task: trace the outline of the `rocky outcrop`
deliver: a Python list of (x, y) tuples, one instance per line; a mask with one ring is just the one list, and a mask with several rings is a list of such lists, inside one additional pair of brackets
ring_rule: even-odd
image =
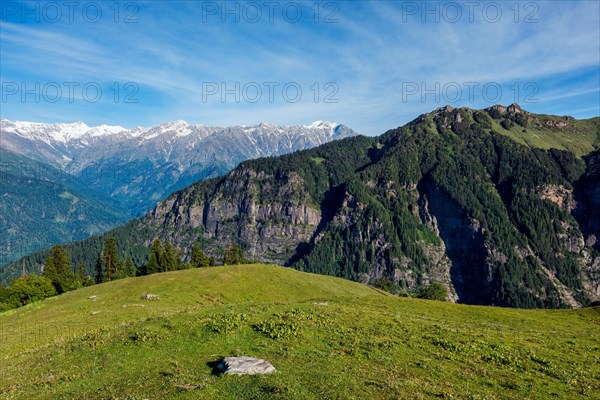
[(321, 210), (306, 200), (311, 197), (307, 192), (303, 179), (297, 174), (292, 173), (283, 181), (263, 172), (259, 173), (252, 169), (235, 169), (211, 194), (182, 193), (159, 204), (148, 217), (148, 223), (166, 228), (163, 238), (177, 244), (182, 244), (199, 240), (205, 242), (205, 252), (219, 254), (221, 248), (234, 244), (239, 244), (244, 248), (246, 257), (261, 261), (283, 264), (293, 255), (299, 242), (310, 240), (321, 220)]
[(577, 205), (573, 194), (573, 190), (568, 188), (563, 185), (544, 185), (538, 192), (539, 199), (551, 201), (563, 209), (570, 213), (574, 210)]

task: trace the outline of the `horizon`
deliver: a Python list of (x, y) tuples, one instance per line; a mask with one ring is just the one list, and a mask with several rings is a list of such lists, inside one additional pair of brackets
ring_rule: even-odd
[[(282, 127), (300, 127), (309, 128), (318, 123), (324, 123), (347, 127), (364, 136), (377, 136), (386, 132), (376, 133), (378, 134), (365, 134), (342, 122), (325, 120), (316, 120), (308, 124), (299, 124), (289, 125), (285, 124), (281, 125), (266, 121), (262, 121), (252, 124), (228, 125), (221, 124), (211, 125), (200, 123), (191, 123), (181, 119), (164, 121), (154, 125), (142, 126), (128, 126), (104, 124), (96, 125), (90, 124), (85, 121), (73, 121), (69, 122), (51, 121), (37, 121), (15, 120), (0, 117), (0, 121), (5, 121), (15, 123), (61, 125), (70, 125), (83, 124), (92, 129), (101, 127), (116, 128), (123, 128), (124, 130), (145, 129), (149, 129), (164, 125), (182, 122), (189, 126), (216, 128), (224, 128), (222, 129), (237, 127), (245, 128), (250, 127), (256, 127), (263, 125)], [(484, 110), (496, 106), (508, 107), (513, 104), (521, 105), (517, 103), (513, 103), (509, 105), (497, 104), (485, 108), (479, 109), (466, 106), (455, 107), (448, 104), (417, 115), (403, 124), (388, 128), (388, 130), (401, 127), (421, 116), (449, 106), (455, 109), (461, 109)], [(582, 118), (573, 117), (572, 115), (564, 114), (534, 113), (521, 107), (523, 111), (537, 115), (548, 115), (562, 117), (571, 117), (577, 120), (585, 120), (599, 118), (600, 114)]]

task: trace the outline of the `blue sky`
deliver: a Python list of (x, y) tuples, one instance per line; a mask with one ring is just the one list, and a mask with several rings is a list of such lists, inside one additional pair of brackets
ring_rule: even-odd
[(528, 111), (586, 118), (600, 115), (600, 2), (588, 1), (482, 2), (359, 1), (305, 2), (264, 1), (246, 2), (155, 1), (125, 2), (78, 1), (71, 8), (63, 2), (14, 2), (5, 0), (0, 3), (1, 118), (16, 120), (55, 122), (83, 121), (90, 125), (147, 126), (177, 119), (208, 125), (248, 125), (263, 122), (278, 124), (307, 124), (318, 119), (341, 122), (364, 134), (375, 135), (408, 122), (420, 114), (447, 104), (480, 108), (517, 101)]

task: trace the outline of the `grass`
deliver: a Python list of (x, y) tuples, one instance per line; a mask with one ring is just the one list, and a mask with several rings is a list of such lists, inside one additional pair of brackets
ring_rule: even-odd
[(545, 121), (552, 121), (557, 122), (564, 121), (564, 118), (546, 115), (536, 115), (539, 120), (537, 124), (531, 124), (525, 129), (517, 124), (509, 130), (504, 129), (497, 120), (492, 120), (492, 126), (493, 130), (509, 137), (517, 142), (525, 145), (529, 147), (535, 147), (543, 149), (550, 149), (552, 148), (573, 151), (577, 157), (581, 157), (588, 154), (594, 150), (594, 146), (600, 145), (600, 117), (581, 120), (571, 120), (567, 121), (570, 126), (563, 128), (551, 127), (544, 125)]
[[(267, 265), (243, 265), (179, 271), (117, 281), (75, 291), (0, 315), (0, 397), (4, 399), (278, 399), (423, 399), (434, 398), (495, 399), (600, 398), (600, 310), (523, 310), (459, 305), (416, 299), (398, 298), (354, 282)], [(223, 356), (246, 355), (270, 360), (279, 372), (272, 375), (249, 377), (231, 377), (214, 374), (214, 367)], [(140, 300), (146, 292), (160, 295), (159, 301)]]
[(325, 160), (324, 158), (318, 157), (312, 157), (312, 160), (318, 165), (322, 164)]

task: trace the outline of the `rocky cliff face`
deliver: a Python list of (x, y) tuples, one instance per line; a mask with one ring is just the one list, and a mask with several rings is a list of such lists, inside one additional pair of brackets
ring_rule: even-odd
[[(234, 244), (241, 245), (247, 257), (262, 261), (283, 264), (293, 255), (299, 242), (308, 241), (316, 229), (321, 219), (321, 212), (319, 207), (306, 202), (310, 196), (301, 177), (293, 173), (283, 179), (277, 179), (273, 176), (263, 172), (257, 173), (254, 169), (239, 168), (230, 173), (226, 179), (220, 181), (215, 191), (209, 194), (200, 195), (196, 192), (182, 192), (161, 203), (145, 219), (145, 223), (153, 226), (165, 228), (162, 232), (170, 232), (162, 237), (180, 245), (200, 239), (205, 242), (205, 250), (210, 253), (218, 253), (219, 249)], [(263, 190), (278, 201), (265, 202), (261, 193)]]
[(465, 210), (442, 189), (431, 182), (426, 182), (421, 185), (422, 193), (428, 200), (428, 204), (424, 207), (425, 211), (435, 223), (436, 233), (441, 239), (445, 245), (445, 252), (450, 261), (449, 275), (451, 284), (456, 294), (457, 301), (472, 304), (487, 304), (490, 300), (491, 269), (488, 260), (488, 252), (482, 226), (479, 221), (469, 217)]
[(582, 250), (584, 262), (583, 272), (585, 277), (584, 282), (585, 287), (594, 295), (596, 299), (600, 299), (600, 151), (595, 151), (586, 158), (587, 170), (583, 177), (575, 184), (575, 206), (573, 210), (573, 214), (577, 220), (582, 233), (581, 238), (578, 238), (577, 244)]

